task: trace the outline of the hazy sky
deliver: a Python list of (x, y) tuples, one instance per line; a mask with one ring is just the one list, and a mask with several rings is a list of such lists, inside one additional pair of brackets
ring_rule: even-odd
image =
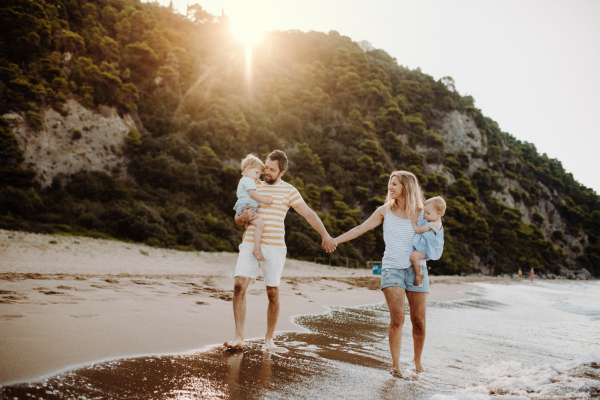
[[(600, 1), (596, 0), (451, 0), (360, 0), (252, 0), (189, 0), (190, 5), (197, 2), (211, 13), (220, 15), (222, 7), (233, 23), (270, 30), (337, 31), (355, 41), (368, 40), (376, 48), (382, 49), (397, 59), (398, 63), (413, 69), (417, 67), (437, 79), (447, 76), (454, 77), (458, 93), (473, 95), (476, 106), (487, 116), (498, 122), (500, 128), (520, 140), (534, 143), (539, 152), (560, 160), (567, 171), (572, 172), (576, 180), (600, 193), (600, 133), (599, 122), (595, 120), (600, 114)], [(174, 0), (175, 6), (185, 13), (187, 0)], [(163, 4), (168, 4), (168, 0), (159, 0)]]

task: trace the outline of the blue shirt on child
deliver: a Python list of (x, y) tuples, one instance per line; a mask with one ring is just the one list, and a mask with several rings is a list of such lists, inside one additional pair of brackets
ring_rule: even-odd
[(255, 209), (259, 207), (259, 202), (251, 198), (248, 191), (251, 190), (256, 190), (256, 181), (248, 177), (242, 177), (238, 183), (237, 192), (237, 201), (233, 208), (239, 216), (243, 212), (244, 208), (249, 205)]
[(424, 219), (417, 222), (417, 226), (421, 227), (425, 225), (429, 226), (431, 229), (425, 232), (415, 235), (413, 239), (413, 245), (416, 250), (426, 254), (426, 260), (437, 260), (442, 256), (444, 241), (444, 234), (443, 227), (438, 231), (430, 222)]

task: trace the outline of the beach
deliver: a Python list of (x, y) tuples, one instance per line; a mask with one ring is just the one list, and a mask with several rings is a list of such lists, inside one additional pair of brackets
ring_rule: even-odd
[[(154, 248), (139, 244), (81, 237), (57, 236), (0, 230), (0, 384), (33, 380), (64, 369), (101, 360), (148, 354), (162, 354), (183, 352), (223, 342), (232, 338), (234, 327), (232, 304), (233, 274), (237, 253), (184, 252)], [(385, 301), (379, 289), (379, 278), (366, 269), (349, 269), (287, 259), (280, 288), (281, 308), (277, 332), (304, 332), (308, 331), (293, 322), (293, 316), (328, 312), (329, 306), (354, 306), (379, 303)], [(261, 275), (249, 286), (247, 303), (246, 338), (261, 338), (265, 334), (267, 298)], [(467, 298), (462, 292), (472, 289), (471, 285), (457, 277), (432, 277), (431, 301), (443, 301)]]
[(409, 309), (403, 331), (401, 364), (405, 380), (387, 374), (391, 363), (387, 340), (389, 314), (379, 287), (380, 278), (367, 269), (349, 269), (287, 259), (280, 288), (281, 307), (275, 342), (285, 353), (264, 352), (260, 346), (265, 333), (267, 299), (261, 275), (248, 288), (246, 328), (247, 349), (240, 351), (225, 351), (221, 343), (232, 338), (234, 327), (232, 306), (233, 272), (237, 255), (232, 253), (185, 252), (154, 248), (139, 244), (79, 237), (46, 235), (0, 230), (0, 398), (87, 398), (201, 398), (230, 399), (265, 398), (300, 399), (327, 398), (486, 399), (498, 396), (503, 399), (592, 398), (600, 394), (600, 303), (598, 282), (533, 281), (506, 278), (430, 276), (427, 318), (427, 335), (424, 356), (427, 372), (416, 375), (411, 362), (413, 353)]

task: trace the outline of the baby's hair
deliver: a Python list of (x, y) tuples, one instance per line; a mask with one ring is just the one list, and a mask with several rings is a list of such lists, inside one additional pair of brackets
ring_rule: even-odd
[(438, 196), (439, 197), (434, 197), (429, 199), (425, 201), (424, 205), (431, 205), (439, 212), (441, 212), (442, 217), (445, 213), (446, 209), (446, 203), (443, 198)]
[(265, 167), (264, 163), (257, 157), (252, 154), (248, 154), (242, 161), (241, 166), (242, 170), (242, 174), (245, 169), (248, 168), (252, 169), (257, 168), (263, 171)]

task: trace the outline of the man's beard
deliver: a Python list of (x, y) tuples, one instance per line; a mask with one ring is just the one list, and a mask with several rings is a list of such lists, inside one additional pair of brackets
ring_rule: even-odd
[(264, 175), (264, 182), (268, 184), (273, 184), (275, 183), (277, 179), (270, 176)]

